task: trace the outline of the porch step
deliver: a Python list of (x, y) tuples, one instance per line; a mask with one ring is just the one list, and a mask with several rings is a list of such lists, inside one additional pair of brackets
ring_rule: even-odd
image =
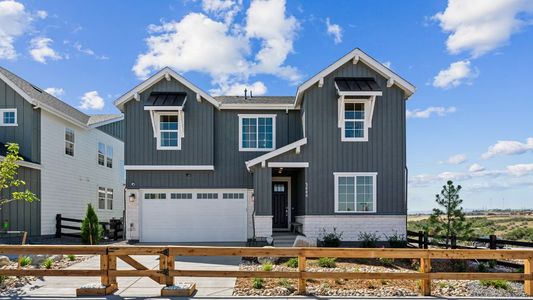
[(274, 233), (273, 234), (273, 239), (274, 239), (273, 243), (274, 247), (292, 247), (297, 236), (298, 235), (290, 232), (276, 232)]

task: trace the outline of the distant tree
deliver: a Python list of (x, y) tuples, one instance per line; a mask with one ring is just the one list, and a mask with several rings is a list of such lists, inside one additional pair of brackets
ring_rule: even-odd
[(84, 244), (97, 245), (103, 236), (104, 231), (93, 208), (89, 202), (87, 209), (86, 216), (82, 222), (81, 227), (81, 239)]
[(427, 223), (428, 228), (436, 235), (444, 235), (445, 243), (447, 248), (449, 247), (450, 241), (452, 235), (469, 237), (472, 233), (471, 224), (466, 219), (461, 205), (463, 201), (460, 197), (459, 193), (462, 188), (459, 184), (456, 188), (452, 181), (447, 181), (446, 185), (443, 186), (440, 194), (436, 194), (436, 202), (438, 207), (433, 209), (433, 211)]
[(6, 145), (7, 151), (5, 158), (0, 163), (0, 195), (6, 195), (4, 196), (0, 196), (0, 211), (3, 206), (11, 202), (21, 200), (29, 202), (37, 201), (39, 200), (35, 194), (27, 189), (23, 191), (15, 191), (9, 192), (10, 189), (17, 189), (25, 185), (25, 181), (21, 180), (17, 178), (19, 166), (18, 162), (24, 160), (19, 154), (19, 145), (14, 143), (9, 143)]

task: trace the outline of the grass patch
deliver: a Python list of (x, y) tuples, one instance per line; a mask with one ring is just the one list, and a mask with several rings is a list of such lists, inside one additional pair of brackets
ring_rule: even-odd
[(278, 285), (287, 289), (290, 289), (292, 287), (291, 284), (288, 279), (284, 278), (281, 278), (280, 280), (279, 278)]
[(483, 286), (488, 287), (493, 287), (499, 289), (510, 290), (511, 287), (510, 286), (509, 282), (505, 280), (480, 280), (480, 284)]
[(262, 289), (264, 287), (264, 283), (265, 283), (264, 279), (260, 278), (254, 278), (252, 282), (252, 287), (255, 289)]
[(22, 267), (30, 265), (32, 263), (32, 259), (30, 257), (26, 256), (25, 256), (21, 259), (20, 264)]
[(76, 256), (72, 254), (68, 254), (67, 257), (69, 261), (75, 261), (76, 257)]
[(51, 258), (47, 258), (43, 263), (44, 264), (42, 264), (44, 268), (49, 269), (51, 268), (54, 262)]
[(336, 266), (336, 258), (322, 257), (318, 259), (318, 266), (325, 268), (335, 268)]
[(298, 267), (298, 259), (296, 258), (290, 258), (286, 263), (286, 265), (287, 267), (296, 268)]
[(268, 263), (264, 263), (262, 266), (263, 271), (270, 272), (273, 268), (273, 264), (269, 262)]

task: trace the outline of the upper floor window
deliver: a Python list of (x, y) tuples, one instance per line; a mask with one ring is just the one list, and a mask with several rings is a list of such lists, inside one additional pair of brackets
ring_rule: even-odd
[(103, 143), (98, 143), (98, 164), (102, 166), (106, 166), (110, 168), (114, 167), (113, 166), (113, 150), (112, 146), (107, 145)]
[(17, 110), (15, 109), (0, 109), (1, 116), (0, 122), (0, 126), (17, 126)]
[(343, 136), (343, 140), (367, 140), (366, 136), (365, 115), (365, 103), (353, 102), (348, 102), (344, 104), (344, 121)]
[(275, 121), (276, 115), (239, 115), (239, 151), (270, 151), (275, 149)]
[(65, 128), (65, 154), (67, 155), (74, 156), (74, 148), (75, 138), (75, 134), (74, 130), (69, 128)]
[(335, 212), (340, 213), (376, 212), (376, 179), (377, 173), (334, 173), (335, 183)]
[(159, 116), (159, 122), (158, 126), (159, 130), (158, 135), (158, 146), (157, 148), (162, 150), (167, 149), (181, 149), (179, 131), (178, 113), (160, 113)]

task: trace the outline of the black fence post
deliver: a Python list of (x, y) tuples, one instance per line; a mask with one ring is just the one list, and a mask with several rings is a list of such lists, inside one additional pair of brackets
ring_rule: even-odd
[(489, 248), (492, 249), (496, 249), (497, 247), (497, 242), (496, 244), (497, 239), (496, 235), (490, 235), (489, 238)]
[(451, 249), (457, 249), (457, 237), (454, 233), (452, 236), (451, 234), (450, 244), (451, 242)]
[(56, 214), (56, 232), (55, 237), (57, 238), (61, 238), (61, 221), (62, 217), (61, 214)]
[(422, 231), (419, 231), (418, 234), (418, 248), (422, 249), (423, 247), (423, 237), (424, 235)]
[(429, 241), (429, 236), (427, 231), (425, 232), (424, 233), (424, 249), (428, 249)]

